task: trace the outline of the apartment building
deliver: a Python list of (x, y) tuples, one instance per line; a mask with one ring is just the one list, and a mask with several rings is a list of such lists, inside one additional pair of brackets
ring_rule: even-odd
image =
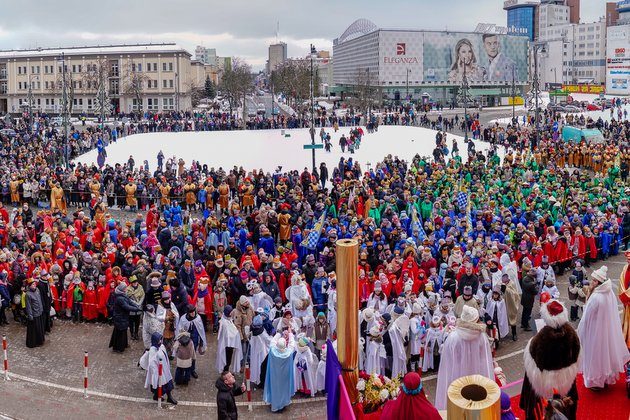
[(0, 51), (0, 112), (20, 113), (26, 111), (30, 105), (34, 112), (61, 113), (64, 87), (68, 98), (68, 107), (71, 114), (95, 114), (97, 109), (97, 93), (101, 91), (100, 87), (105, 85), (112, 112), (151, 111), (156, 112), (191, 109), (191, 91), (198, 83), (200, 78), (191, 65), (191, 54), (176, 44), (138, 44), (134, 45), (116, 45)]

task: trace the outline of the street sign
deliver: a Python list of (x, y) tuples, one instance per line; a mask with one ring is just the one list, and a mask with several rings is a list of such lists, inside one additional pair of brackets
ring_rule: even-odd
[(303, 149), (306, 150), (319, 149), (323, 149), (324, 144), (305, 144), (304, 146), (303, 144)]

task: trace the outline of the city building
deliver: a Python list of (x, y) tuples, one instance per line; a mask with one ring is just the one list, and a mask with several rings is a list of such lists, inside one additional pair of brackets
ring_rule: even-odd
[(284, 63), (287, 59), (287, 44), (282, 42), (278, 42), (280, 43), (273, 44), (269, 46), (268, 55), (267, 70), (268, 75), (277, 68), (280, 64)]
[(601, 18), (600, 22), (576, 24), (569, 23), (541, 28), (538, 38), (538, 42), (545, 45), (546, 52), (539, 55), (539, 79), (541, 88), (549, 88), (551, 83), (604, 85), (606, 78), (606, 20)]
[(613, 26), (617, 25), (617, 21), (619, 17), (619, 14), (617, 10), (617, 3), (615, 2), (607, 2), (606, 5), (606, 23), (607, 27)]
[(468, 92), (469, 98), (483, 105), (510, 104), (513, 82), (517, 96), (522, 96), (523, 89), (528, 85), (528, 37), (488, 33), (382, 29), (367, 19), (359, 19), (350, 25), (341, 36), (333, 41), (333, 74), (334, 86), (330, 91), (339, 96), (352, 95), (361, 87), (368, 86), (385, 99), (397, 101), (434, 101), (446, 104), (457, 102), (461, 103), (462, 93), (463, 66), (459, 65), (463, 51), (472, 49), (474, 60), (466, 77), (470, 88)]
[(195, 50), (195, 60), (207, 65), (212, 65), (217, 66), (217, 56), (215, 48), (206, 48), (202, 46), (197, 46)]
[(571, 8), (566, 4), (566, 0), (542, 0), (537, 8), (538, 20), (538, 37), (542, 36), (544, 30), (548, 27), (570, 24)]
[(524, 35), (529, 37), (530, 41), (534, 40), (536, 36), (536, 10), (539, 4), (539, 0), (505, 0), (503, 9), (507, 11), (507, 28), (509, 34), (518, 35)]
[(26, 110), (30, 105), (35, 112), (58, 113), (62, 111), (62, 92), (65, 85), (69, 104), (68, 109), (73, 114), (95, 114), (97, 107), (96, 95), (99, 85), (104, 79), (112, 112), (187, 110), (191, 108), (191, 90), (197, 82), (193, 78), (190, 53), (176, 44), (140, 44), (136, 45), (115, 45), (0, 51), (0, 112), (20, 113)]
[(626, 0), (617, 3), (617, 11), (619, 15), (617, 22), (617, 26), (610, 26), (607, 30), (607, 36), (606, 83), (606, 92), (609, 94), (630, 96), (630, 0)]

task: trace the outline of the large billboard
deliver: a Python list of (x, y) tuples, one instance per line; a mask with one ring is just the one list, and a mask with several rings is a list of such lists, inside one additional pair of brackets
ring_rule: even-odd
[(606, 81), (606, 93), (616, 95), (630, 95), (630, 25), (614, 26), (607, 28)]
[(435, 82), (460, 85), (465, 74), (470, 85), (496, 85), (514, 81), (521, 84), (528, 82), (528, 39), (524, 37), (473, 33), (425, 32), (423, 46), (424, 58), (423, 63), (424, 81)]
[(436, 32), (381, 30), (379, 36), (379, 77), (381, 85), (405, 87), (407, 80), (412, 87), (424, 82), (454, 85), (460, 85), (465, 72), (470, 85), (503, 85), (507, 82), (511, 83), (513, 75), (516, 84), (526, 84), (528, 80), (528, 41), (527, 37), (474, 33)]

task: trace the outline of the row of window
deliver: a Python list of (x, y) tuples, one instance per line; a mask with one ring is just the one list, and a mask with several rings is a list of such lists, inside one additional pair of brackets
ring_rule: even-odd
[[(80, 73), (85, 69), (86, 72), (97, 72), (97, 64), (87, 64), (85, 67), (80, 64), (72, 64), (71, 66), (68, 65), (64, 65), (66, 73), (67, 72), (72, 69), (72, 73)], [(162, 71), (167, 72), (172, 72), (174, 68), (173, 62), (162, 62)], [(137, 63), (133, 62), (131, 65), (131, 72), (143, 72), (143, 67), (142, 63)], [(158, 72), (158, 62), (153, 63), (147, 63), (146, 68), (147, 72)], [(54, 65), (43, 65), (44, 74), (53, 74), (54, 70)], [(28, 66), (18, 66), (17, 69), (18, 75), (24, 75), (28, 74)], [(41, 66), (32, 64), (30, 74), (40, 74), (41, 70)], [(61, 73), (65, 70), (62, 65), (58, 65), (58, 72)], [(118, 68), (117, 63), (115, 67), (117, 72)]]
[[(44, 81), (44, 89), (62, 89), (62, 81)], [(162, 79), (162, 88), (174, 88), (174, 79)], [(158, 89), (158, 80), (152, 79), (147, 80), (147, 89)], [(83, 89), (84, 83), (80, 80), (76, 81), (72, 81), (73, 88), (79, 90)], [(89, 80), (84, 84), (88, 90), (97, 88), (97, 83)], [(31, 81), (31, 88), (35, 90), (41, 90), (41, 81)], [(18, 90), (28, 90), (28, 82), (18, 81)]]
[[(159, 106), (159, 98), (146, 98), (146, 110), (152, 111), (157, 111)], [(174, 98), (162, 98), (162, 110), (174, 110), (174, 105), (175, 103)], [(145, 109), (143, 106), (143, 100), (133, 99), (132, 102), (132, 110), (136, 111)]]

